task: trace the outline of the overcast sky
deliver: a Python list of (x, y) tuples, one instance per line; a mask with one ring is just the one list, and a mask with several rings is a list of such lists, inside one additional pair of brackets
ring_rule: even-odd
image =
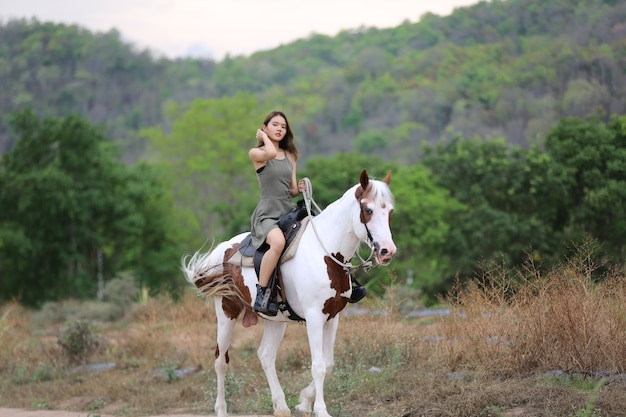
[(417, 22), (423, 13), (430, 12), (443, 16), (450, 14), (454, 8), (475, 4), (478, 0), (238, 0), (0, 0), (0, 20), (4, 22), (13, 18), (28, 18), (35, 17), (39, 20), (76, 24), (95, 32), (107, 31), (115, 27), (120, 31), (125, 41), (132, 43), (140, 49), (148, 49), (171, 58), (186, 56), (206, 57), (220, 60), (226, 55), (248, 55), (256, 51), (273, 48), (310, 35), (314, 33), (334, 36), (342, 30), (358, 28), (362, 26), (383, 28), (397, 26), (404, 21)]

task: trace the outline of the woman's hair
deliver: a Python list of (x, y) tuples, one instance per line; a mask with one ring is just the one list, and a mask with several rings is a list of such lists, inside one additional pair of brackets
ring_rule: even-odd
[[(295, 144), (294, 140), (294, 136), (287, 118), (285, 114), (281, 111), (272, 111), (264, 118), (263, 125), (267, 126), (271, 119), (276, 116), (280, 116), (284, 118), (286, 123), (286, 128), (287, 132), (283, 138), (279, 143), (279, 148), (284, 149), (290, 152), (295, 158), (297, 160), (299, 156), (299, 153)], [(263, 146), (263, 142), (259, 143), (259, 147)]]

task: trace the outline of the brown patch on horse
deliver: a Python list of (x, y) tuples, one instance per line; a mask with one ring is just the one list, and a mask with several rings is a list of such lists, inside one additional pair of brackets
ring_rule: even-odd
[(240, 245), (239, 243), (234, 243), (231, 247), (224, 252), (224, 262), (226, 262), (231, 259), (233, 255), (239, 251)]
[(355, 197), (357, 201), (360, 205), (360, 221), (364, 224), (368, 223), (371, 219), (373, 213), (367, 213), (367, 200), (371, 192), (372, 188), (369, 183), (369, 180), (365, 181), (362, 181), (360, 186), (356, 189), (355, 193)]
[(225, 315), (230, 319), (237, 319), (243, 310), (250, 305), (252, 298), (248, 287), (244, 284), (244, 280), (240, 266), (228, 263), (227, 260), (231, 258), (239, 249), (239, 244), (234, 244), (231, 248), (227, 249), (224, 254), (223, 270), (225, 275), (231, 277), (233, 284), (242, 295), (247, 304), (245, 304), (237, 297), (224, 297), (222, 300), (222, 308)]
[(373, 215), (373, 212), (368, 213), (367, 208), (368, 208), (367, 203), (364, 199), (360, 203), (361, 208), (360, 209), (360, 219), (361, 223), (365, 224), (369, 223)]
[(366, 171), (367, 170), (363, 170), (360, 176), (360, 185), (355, 191), (355, 197), (357, 201), (361, 202), (362, 199), (366, 198), (368, 189), (369, 187), (369, 177)]
[[(217, 359), (219, 357), (220, 353), (219, 345), (217, 345), (215, 351), (215, 358)], [(229, 354), (228, 349), (225, 354), (225, 360), (227, 364), (228, 364), (230, 360), (229, 358)]]
[[(369, 177), (366, 171), (367, 170), (363, 170), (360, 177), (360, 186), (356, 188), (355, 195), (355, 199), (359, 202), (360, 206), (360, 220), (364, 225), (370, 221), (373, 214), (367, 214), (367, 201), (372, 193), (373, 189), (370, 185)], [(389, 171), (383, 180), (385, 184), (389, 185), (391, 180), (391, 172)], [(385, 203), (381, 206), (385, 209)], [(389, 225), (391, 220), (389, 215)]]
[[(328, 256), (324, 256), (324, 260), (327, 266), (327, 271), (330, 281), (330, 287), (336, 291), (334, 296), (326, 300), (324, 304), (323, 313), (329, 314), (328, 320), (334, 318), (338, 313), (344, 309), (348, 302), (348, 298), (344, 297), (341, 295), (350, 289), (350, 280), (348, 274), (344, 269)], [(338, 261), (343, 262), (343, 256), (339, 253), (333, 255)]]

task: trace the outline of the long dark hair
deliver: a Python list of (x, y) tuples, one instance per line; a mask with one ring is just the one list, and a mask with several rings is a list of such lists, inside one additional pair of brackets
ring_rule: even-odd
[[(275, 110), (269, 113), (265, 118), (263, 122), (263, 126), (267, 126), (269, 122), (272, 118), (276, 116), (280, 116), (284, 118), (286, 123), (286, 134), (283, 138), (279, 143), (279, 148), (284, 149), (292, 153), (297, 161), (299, 156), (299, 152), (295, 144), (294, 136), (287, 118), (284, 112)], [(259, 147), (263, 146), (263, 142), (259, 143)]]

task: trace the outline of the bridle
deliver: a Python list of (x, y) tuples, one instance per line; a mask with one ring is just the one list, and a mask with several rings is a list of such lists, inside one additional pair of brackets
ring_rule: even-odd
[(375, 242), (366, 222), (365, 215), (363, 208), (363, 200), (362, 198), (364, 190), (361, 188), (359, 196), (360, 214), (360, 218), (365, 227), (367, 235), (368, 241), (368, 245), (372, 250), (373, 252), (377, 252), (379, 249), (379, 244)]
[[(360, 214), (362, 222), (365, 227), (368, 241), (366, 242), (371, 251), (369, 256), (365, 259), (362, 258), (357, 250), (356, 254), (361, 263), (358, 265), (354, 265), (349, 262), (344, 262), (338, 259), (326, 249), (321, 238), (320, 237), (313, 221), (309, 221), (320, 244), (328, 257), (341, 267), (348, 273), (362, 268), (365, 273), (378, 266), (372, 263), (371, 259), (373, 255), (378, 249), (379, 245), (373, 241), (373, 237), (365, 221), (365, 214), (363, 211), (362, 197), (363, 191), (362, 189), (359, 198)], [(319, 213), (322, 211), (312, 197), (312, 185), (310, 180), (306, 177), (302, 179), (305, 183), (306, 187), (303, 193), (304, 200), (308, 216), (313, 219), (311, 208), (312, 203)]]

